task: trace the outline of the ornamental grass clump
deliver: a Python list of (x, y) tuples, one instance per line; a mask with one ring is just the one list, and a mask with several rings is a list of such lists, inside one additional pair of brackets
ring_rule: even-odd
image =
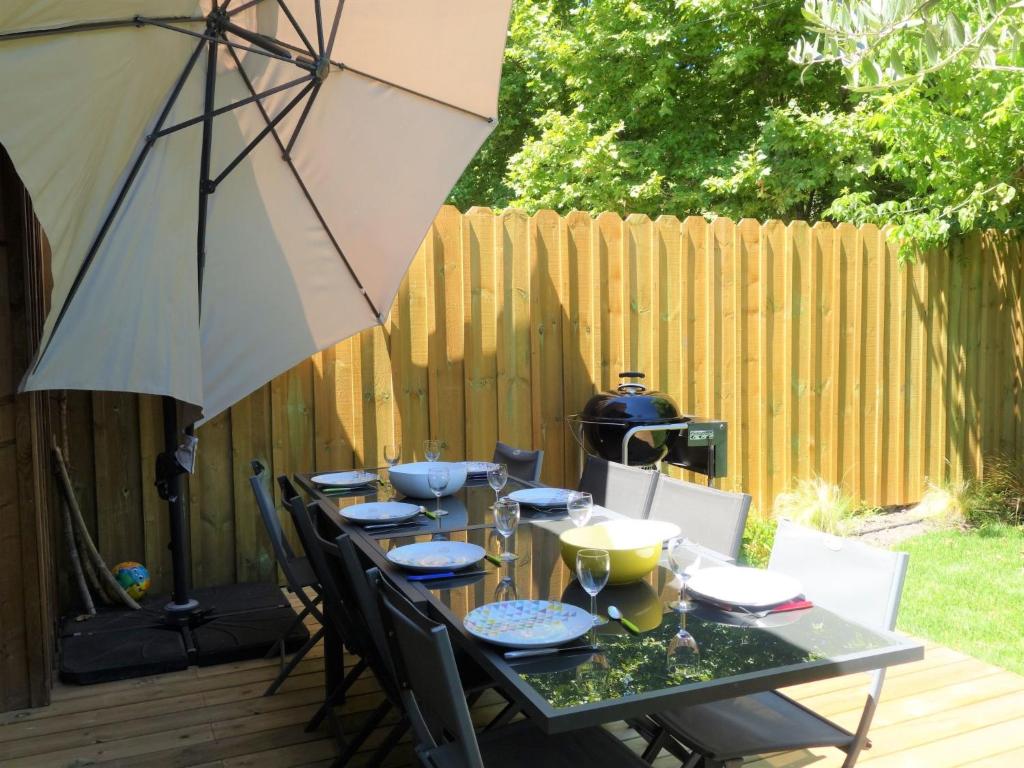
[(796, 523), (836, 535), (842, 535), (850, 529), (852, 519), (865, 514), (870, 510), (851, 496), (843, 492), (841, 488), (820, 478), (798, 480), (794, 489), (780, 494), (776, 497), (773, 509), (774, 516), (788, 519)]

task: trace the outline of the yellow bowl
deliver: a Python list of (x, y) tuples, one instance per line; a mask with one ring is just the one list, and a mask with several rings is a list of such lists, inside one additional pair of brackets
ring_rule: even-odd
[(562, 559), (570, 570), (575, 573), (577, 552), (581, 549), (592, 548), (608, 550), (610, 559), (610, 584), (623, 584), (639, 580), (652, 571), (659, 561), (665, 540), (680, 535), (681, 529), (672, 523), (648, 520), (616, 519), (589, 526), (567, 530), (560, 535)]

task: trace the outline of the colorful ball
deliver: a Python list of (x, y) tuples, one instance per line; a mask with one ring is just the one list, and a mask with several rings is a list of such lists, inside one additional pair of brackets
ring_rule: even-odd
[(112, 568), (113, 575), (122, 588), (135, 600), (141, 599), (147, 592), (150, 586), (150, 577), (148, 571), (142, 564), (132, 561), (120, 562)]

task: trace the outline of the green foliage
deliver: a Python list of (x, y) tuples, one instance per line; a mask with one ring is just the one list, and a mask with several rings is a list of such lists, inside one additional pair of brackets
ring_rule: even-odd
[(763, 568), (767, 566), (773, 546), (777, 524), (776, 519), (754, 514), (750, 514), (747, 519), (744, 529), (740, 559), (741, 563), (754, 567)]
[[(783, 0), (767, 4), (721, 0), (517, 0), (510, 29), (498, 127), (453, 192), (450, 201), (464, 208), (475, 204), (638, 213), (845, 221), (886, 225), (904, 260), (971, 230), (1024, 227), (1024, 77), (1015, 69), (1024, 64), (1010, 29), (1024, 10), (1003, 0), (978, 4), (957, 0), (819, 0)], [(844, 81), (866, 67), (877, 76), (871, 87), (843, 88)], [(931, 61), (930, 40), (961, 52)], [(921, 22), (905, 23), (908, 9), (925, 8)], [(970, 42), (985, 28), (984, 42)]]
[[(515, 6), (506, 55), (499, 127), (452, 194), (455, 204), (515, 205), (531, 211), (543, 207), (652, 213), (720, 213), (716, 204), (729, 196), (704, 185), (705, 179), (731, 176), (733, 163), (752, 146), (773, 109), (792, 103), (806, 111), (843, 104), (839, 68), (819, 68), (802, 82), (799, 69), (787, 63), (788, 48), (804, 29), (799, 0), (754, 5), (734, 0), (519, 0)], [(771, 209), (772, 215), (804, 215), (807, 201), (802, 196), (790, 210)]]
[(1024, 508), (1024, 462), (1018, 457), (1007, 457), (998, 456), (985, 458), (983, 477), (968, 484), (963, 499), (964, 518), (968, 524), (979, 527), (994, 524), (1022, 524), (1021, 512)]
[(927, 638), (1019, 673), (1024, 673), (1024, 611), (1019, 610), (1024, 601), (1024, 528), (993, 524), (978, 529), (937, 531), (909, 539), (898, 546), (911, 554), (898, 625), (899, 629), (919, 637)]

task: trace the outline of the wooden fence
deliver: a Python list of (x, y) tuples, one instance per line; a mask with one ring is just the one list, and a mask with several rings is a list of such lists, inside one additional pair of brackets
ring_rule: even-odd
[[(1021, 244), (997, 235), (975, 236), (912, 267), (900, 267), (894, 250), (877, 227), (689, 218), (572, 214), (468, 211), (446, 207), (440, 212), (400, 290), (387, 326), (360, 334), (285, 373), (199, 430), (201, 465), (188, 492), (195, 581), (200, 584), (273, 578), (273, 566), (248, 484), (250, 458), (261, 458), (277, 473), (381, 464), (383, 445), (399, 440), (405, 460), (420, 456), (427, 435), (444, 440), (446, 457), (488, 458), (496, 440), (545, 449), (544, 481), (572, 484), (578, 475), (578, 451), (563, 417), (580, 409), (593, 392), (616, 384), (618, 370), (641, 369), (658, 388), (673, 395), (685, 411), (729, 420), (729, 474), (722, 486), (750, 491), (761, 511), (796, 478), (823, 477), (873, 505), (915, 502), (929, 482), (976, 474), (984, 454), (1021, 452), (1024, 441), (1021, 408), (1024, 343)], [(131, 395), (68, 393), (67, 415), (74, 475), (101, 548), (109, 560), (140, 559), (149, 564), (157, 589), (169, 584), (165, 511), (152, 488), (154, 457), (160, 446), (159, 401)]]

